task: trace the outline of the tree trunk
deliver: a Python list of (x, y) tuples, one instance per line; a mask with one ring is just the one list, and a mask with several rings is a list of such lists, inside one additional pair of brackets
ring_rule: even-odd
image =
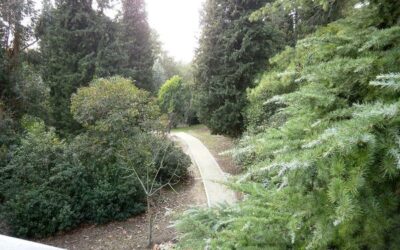
[(148, 196), (147, 199), (147, 209), (148, 227), (148, 247), (151, 248), (152, 243), (153, 225), (153, 217), (152, 210), (151, 197)]

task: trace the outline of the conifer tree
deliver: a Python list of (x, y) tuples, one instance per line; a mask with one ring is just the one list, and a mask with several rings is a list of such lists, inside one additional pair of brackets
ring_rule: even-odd
[(234, 154), (245, 170), (244, 174), (235, 179), (231, 187), (244, 193), (244, 200), (237, 205), (189, 211), (177, 225), (183, 233), (181, 245), (193, 249), (216, 248), (227, 249), (397, 249), (400, 244), (399, 234), (400, 180), (400, 86), (400, 66), (398, 62), (400, 54), (400, 23), (392, 1), (372, 1), (349, 11), (349, 16), (320, 28), (313, 34), (297, 42), (296, 48), (289, 48), (271, 59), (272, 68), (266, 71), (258, 86), (249, 92), (248, 114), (260, 114), (253, 125), (256, 129), (247, 133)]
[(26, 22), (26, 20), (35, 20), (36, 13), (34, 9), (34, 4), (32, 0), (5, 0), (0, 2), (0, 82), (0, 98), (14, 111), (18, 111), (18, 99), (15, 90), (15, 84), (19, 77), (19, 73), (22, 63), (22, 56), (23, 52), (32, 42), (33, 22)]
[(265, 4), (264, 0), (238, 1), (223, 1), (207, 0), (202, 23), (203, 30), (200, 40), (200, 47), (197, 52), (195, 61), (196, 67), (195, 77), (197, 97), (198, 113), (201, 121), (209, 127), (213, 133), (226, 134), (232, 136), (239, 136), (243, 130), (243, 109), (246, 103), (245, 89), (253, 85), (253, 79), (260, 69), (264, 68), (268, 57), (274, 54), (276, 46), (280, 37), (279, 33), (270, 26), (259, 21), (253, 22), (248, 21), (250, 14)]
[(152, 90), (153, 86), (152, 80), (153, 76), (153, 72), (152, 70), (154, 62), (153, 48), (153, 44), (151, 40), (151, 31), (147, 21), (147, 14), (145, 8), (145, 4), (144, 0), (122, 0), (122, 17), (120, 25), (121, 25), (118, 39), (122, 52), (119, 67), (119, 74), (132, 79), (135, 80), (135, 84), (139, 87), (148, 90)]
[(92, 79), (95, 72), (95, 64), (98, 42), (100, 38), (99, 30), (97, 30), (96, 23), (100, 20), (92, 8), (92, 0), (86, 0), (80, 1), (74, 0), (57, 0), (53, 9), (46, 4), (42, 17), (41, 24), (38, 29), (38, 34), (41, 39), (40, 48), (43, 55), (43, 71), (42, 75), (45, 82), (51, 89), (51, 100), (53, 125), (60, 129), (72, 132), (80, 126), (73, 120), (69, 110), (70, 104), (70, 98), (77, 88), (87, 85)]

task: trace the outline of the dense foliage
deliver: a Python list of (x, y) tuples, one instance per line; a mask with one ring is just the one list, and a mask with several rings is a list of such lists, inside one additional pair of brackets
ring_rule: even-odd
[(121, 29), (119, 37), (123, 53), (120, 58), (118, 58), (120, 66), (120, 74), (124, 76), (135, 80), (138, 86), (147, 90), (153, 90), (153, 74), (152, 70), (154, 62), (153, 44), (151, 42), (151, 34), (149, 26), (147, 22), (147, 17), (144, 0), (122, 0), (123, 10), (121, 24)]
[[(142, 174), (149, 172), (156, 173), (156, 185), (161, 185), (172, 178), (176, 179), (184, 176), (189, 162), (186, 156), (160, 134), (154, 134), (159, 114), (158, 108), (147, 92), (138, 89), (127, 79), (118, 77), (107, 79), (98, 79), (91, 83), (89, 87), (79, 89), (72, 99), (72, 115), (86, 130), (69, 141), (61, 140), (52, 128), (47, 128), (43, 122), (35, 118), (24, 118), (23, 125), (26, 131), (17, 147), (12, 150), (9, 162), (0, 168), (0, 195), (4, 203), (1, 209), (3, 219), (7, 221), (16, 235), (32, 237), (38, 237), (69, 229), (83, 222), (103, 223), (115, 219), (120, 220), (144, 210), (145, 196), (137, 178), (133, 173), (133, 168)], [(158, 171), (159, 166), (163, 167)]]
[[(227, 185), (243, 194), (243, 200), (234, 205), (223, 205), (209, 209), (191, 209), (175, 224), (182, 233), (180, 247), (187, 249), (396, 249), (400, 244), (400, 120), (400, 1), (389, 0), (207, 0), (204, 6), (201, 37), (193, 68), (189, 65), (177, 62), (164, 51), (148, 23), (144, 0), (67, 0), (43, 1), (41, 13), (34, 9), (34, 0), (1, 0), (0, 5), (0, 219), (6, 221), (16, 236), (42, 237), (73, 228), (82, 223), (103, 223), (113, 220), (121, 220), (145, 210), (147, 189), (156, 190), (184, 178), (190, 163), (188, 157), (167, 139), (161, 113), (168, 114), (172, 126), (195, 121), (197, 116), (215, 133), (242, 137), (233, 154), (245, 172)], [(116, 1), (122, 7), (114, 19), (105, 14)]]
[(195, 59), (195, 76), (197, 108), (200, 121), (207, 125), (213, 133), (226, 134), (232, 136), (239, 136), (244, 128), (243, 110), (246, 104), (246, 98), (245, 91), (248, 87), (253, 86), (253, 81), (257, 73), (266, 66), (267, 58), (275, 53), (275, 49), (280, 46), (279, 42), (281, 35), (276, 29), (259, 21), (252, 22), (248, 20), (251, 13), (265, 4), (264, 0), (240, 1), (220, 1), (210, 0), (206, 2), (202, 24), (202, 34), (200, 40), (200, 46)]
[(399, 187), (400, 113), (399, 90), (400, 30), (398, 15), (400, 4), (392, 1), (370, 1), (347, 10), (347, 17), (331, 23), (298, 42), (295, 48), (287, 48), (271, 60), (272, 69), (265, 72), (259, 85), (249, 92), (250, 106), (246, 109), (250, 129), (242, 139), (235, 153), (238, 160), (246, 169), (245, 173), (234, 181), (230, 186), (244, 193), (244, 200), (235, 206), (189, 211), (177, 226), (184, 232), (182, 246), (201, 249), (208, 245), (212, 249), (395, 249), (399, 247), (400, 204)]
[(52, 124), (62, 132), (74, 133), (81, 128), (73, 119), (69, 109), (71, 95), (81, 86), (86, 86), (96, 76), (104, 77), (119, 75), (135, 80), (136, 85), (147, 90), (152, 90), (153, 48), (150, 37), (150, 30), (147, 23), (143, 0), (122, 0), (122, 18), (118, 20), (112, 20), (103, 13), (103, 4), (97, 12), (92, 6), (92, 1), (74, 1), (70, 0), (64, 1), (55, 1), (54, 8), (50, 2), (45, 2), (40, 20), (37, 26), (37, 35), (40, 39), (40, 48), (42, 55), (42, 76), (46, 84), (51, 87)]
[(176, 127), (180, 123), (190, 123), (190, 120), (193, 113), (191, 106), (191, 92), (190, 85), (183, 82), (183, 79), (179, 76), (174, 76), (164, 83), (161, 87), (158, 94), (158, 98), (160, 107), (163, 113), (168, 114), (170, 128)]
[(71, 111), (75, 120), (87, 128), (98, 128), (106, 131), (110, 131), (114, 129), (122, 131), (137, 127), (145, 131), (150, 131), (155, 128), (155, 123), (159, 115), (159, 111), (158, 107), (147, 91), (141, 90), (134, 86), (130, 80), (119, 77), (113, 77), (106, 79), (97, 79), (92, 82), (90, 86), (79, 89), (71, 98)]
[[(140, 177), (133, 172), (152, 175), (154, 188), (162, 187), (166, 183), (175, 183), (185, 176), (189, 161), (187, 156), (165, 137), (165, 129), (159, 121), (160, 111), (156, 101), (152, 94), (141, 89), (153, 90), (153, 65), (156, 46), (152, 40), (143, 0), (122, 0), (120, 13), (113, 19), (104, 14), (115, 1), (101, 0), (69, 0), (43, 1), (41, 13), (35, 9), (35, 0), (6, 0), (0, 2), (0, 219), (6, 222), (15, 235), (27, 237), (41, 237), (72, 228), (84, 222), (99, 223), (126, 218), (131, 215), (144, 211), (146, 201), (145, 193), (140, 184)], [(127, 78), (114, 76), (121, 75)]]

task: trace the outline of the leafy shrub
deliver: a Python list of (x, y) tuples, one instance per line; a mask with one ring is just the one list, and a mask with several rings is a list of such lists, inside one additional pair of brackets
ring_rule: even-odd
[(88, 87), (79, 90), (72, 100), (74, 117), (85, 127), (86, 131), (67, 141), (59, 139), (53, 128), (48, 129), (40, 119), (24, 118), (22, 123), (26, 131), (21, 139), (20, 145), (11, 151), (11, 159), (6, 166), (0, 169), (0, 193), (4, 195), (4, 204), (0, 211), (16, 235), (27, 237), (41, 237), (74, 227), (83, 222), (104, 223), (113, 220), (121, 220), (145, 210), (145, 195), (136, 177), (132, 173), (132, 168), (139, 169), (142, 174), (148, 170), (155, 172), (157, 166), (162, 166), (157, 179), (157, 186), (172, 178), (178, 179), (184, 176), (190, 163), (186, 155), (165, 138), (160, 138), (159, 133), (153, 128), (157, 127), (158, 110), (148, 93), (137, 89), (128, 81), (122, 78), (113, 78), (109, 79), (98, 79)]
[[(0, 158), (0, 169), (6, 165), (8, 160), (10, 159), (9, 150), (10, 152), (10, 147), (17, 143), (18, 139), (17, 134), (17, 125), (16, 123), (12, 118), (5, 108), (1, 101), (0, 103)], [(0, 204), (1, 202), (1, 191), (0, 193)]]
[(97, 126), (98, 129), (109, 130), (113, 129), (120, 130), (131, 127), (149, 131), (156, 128), (155, 125), (160, 114), (158, 107), (148, 92), (141, 90), (134, 86), (130, 80), (120, 77), (113, 77), (109, 78), (102, 78), (94, 80), (89, 87), (85, 87), (78, 89), (77, 93), (72, 96), (71, 101), (71, 109), (74, 119), (86, 127)]
[(13, 229), (15, 234), (19, 236), (39, 237), (45, 235), (49, 235), (59, 231), (65, 230), (70, 228), (78, 223), (77, 211), (72, 211), (70, 197), (63, 194), (58, 191), (53, 191), (47, 188), (39, 189), (26, 190), (22, 193), (17, 195), (6, 203), (5, 210), (6, 218)]
[(167, 114), (168, 114), (170, 122), (170, 127), (176, 127), (179, 123), (188, 122), (189, 118), (193, 119), (193, 111), (191, 108), (191, 98), (189, 86), (183, 82), (183, 79), (179, 76), (174, 76), (165, 82), (161, 87), (158, 94), (158, 101), (162, 111)]
[(0, 174), (2, 191), (4, 194), (6, 203), (4, 205), (5, 217), (16, 234), (20, 236), (38, 236), (50, 234), (59, 230), (63, 230), (76, 223), (76, 219), (71, 218), (73, 212), (70, 203), (71, 200), (61, 187), (65, 186), (60, 182), (60, 186), (52, 184), (53, 180), (57, 175), (57, 168), (61, 165), (65, 165), (68, 160), (64, 157), (64, 152), (66, 145), (63, 141), (59, 140), (53, 130), (47, 131), (43, 122), (27, 122), (26, 124), (28, 131), (21, 139), (21, 144), (12, 153), (11, 159), (7, 166), (2, 169)]
[[(81, 216), (84, 220), (97, 223), (104, 223), (116, 219), (120, 220), (143, 211), (144, 196), (137, 181), (126, 168), (117, 162), (116, 149), (120, 144), (114, 137), (108, 138), (108, 134), (100, 135), (96, 133), (88, 133), (77, 136), (70, 144), (68, 150), (70, 157), (81, 165), (82, 171), (80, 178), (84, 185), (82, 190), (78, 190), (81, 194), (79, 200), (75, 201), (81, 204)], [(138, 164), (142, 161), (139, 159)]]

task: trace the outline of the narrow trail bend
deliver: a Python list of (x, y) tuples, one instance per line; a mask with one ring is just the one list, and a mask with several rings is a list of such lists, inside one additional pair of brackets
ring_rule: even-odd
[(231, 204), (236, 201), (236, 197), (234, 192), (221, 183), (227, 181), (225, 174), (222, 170), (213, 156), (203, 143), (198, 139), (184, 132), (172, 132), (171, 135), (175, 137), (179, 140), (184, 143), (188, 146), (188, 152), (194, 164), (199, 168), (203, 182), (207, 198), (208, 205), (209, 207), (214, 206), (220, 203), (227, 203)]

